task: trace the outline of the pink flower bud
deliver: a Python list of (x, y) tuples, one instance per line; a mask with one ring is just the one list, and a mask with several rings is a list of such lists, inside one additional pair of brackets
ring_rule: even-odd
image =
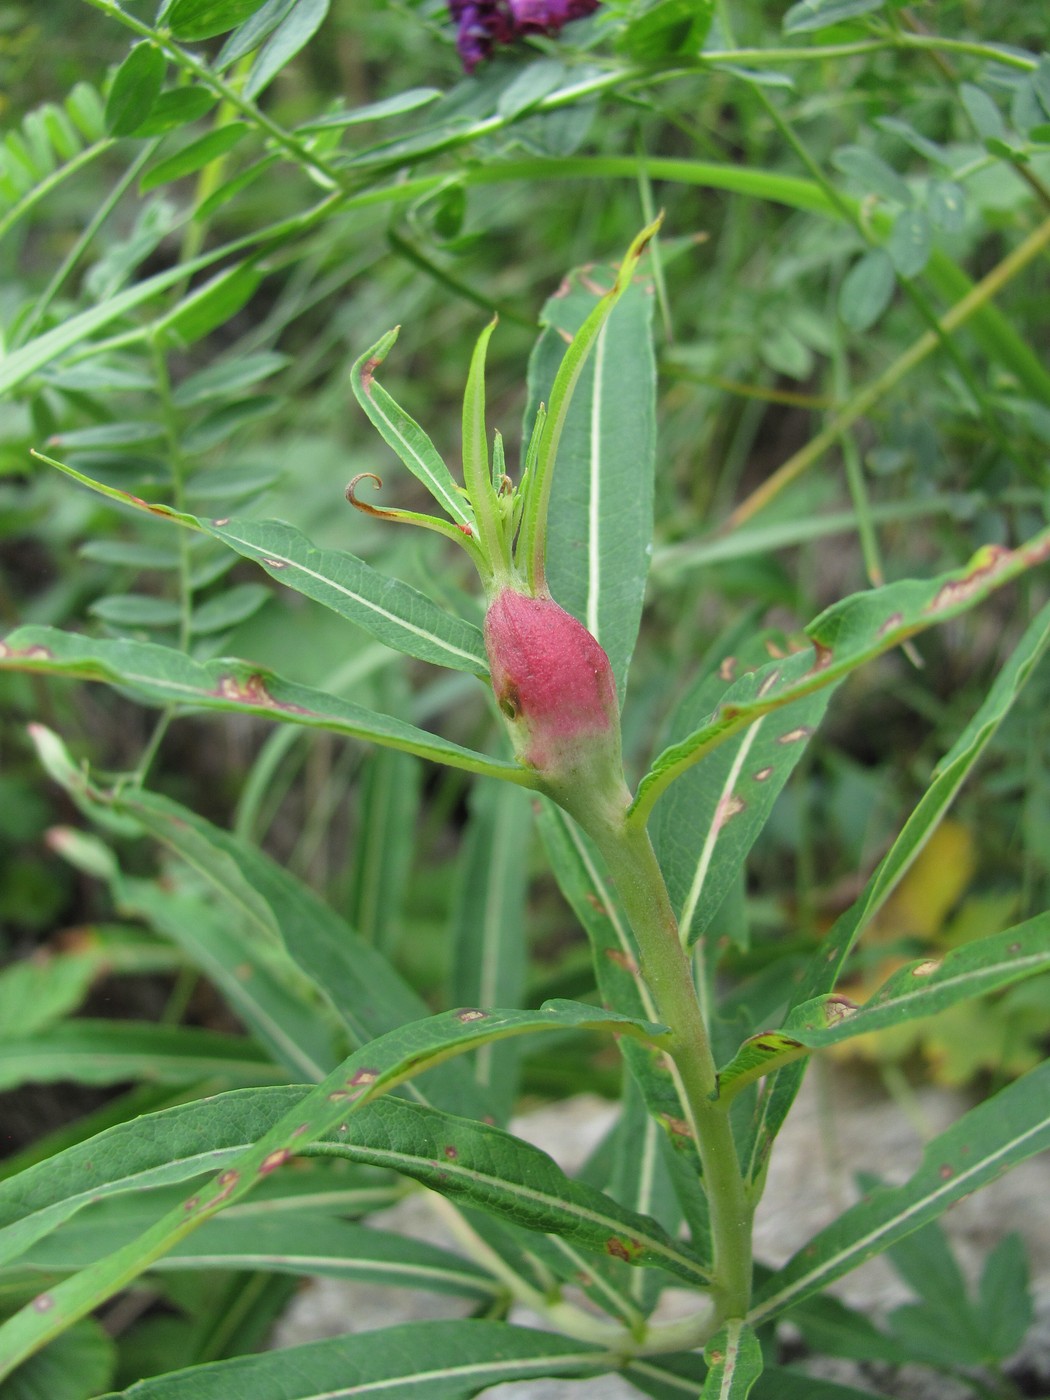
[(537, 772), (540, 787), (572, 811), (584, 800), (605, 805), (611, 797), (617, 806), (626, 794), (622, 772), (619, 713), (615, 680), (606, 652), (582, 624), (548, 597), (533, 597), (505, 587), (490, 605), (484, 624), (494, 694), (506, 720), (520, 761)]

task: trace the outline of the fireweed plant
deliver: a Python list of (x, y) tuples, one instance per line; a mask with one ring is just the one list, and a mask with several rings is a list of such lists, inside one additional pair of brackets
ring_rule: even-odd
[[(880, 0), (805, 0), (777, 18), (776, 45), (735, 46), (726, 5), (665, 4), (464, 0), (420, 12), (474, 75), (443, 95), (430, 87), (302, 118), (294, 82), (291, 126), (267, 88), (327, 19), (317, 0), (166, 0), (152, 22), (114, 0), (88, 0), (133, 41), (100, 92), (86, 84), (31, 113), (0, 149), (0, 234), (37, 221), (40, 203), (126, 142), (134, 154), (40, 291), (10, 297), (0, 387), (26, 415), (0, 441), (4, 469), (25, 473), (19, 423), (44, 481), (80, 487), (38, 513), (38, 529), (89, 537), (85, 563), (160, 575), (170, 589), (104, 595), (91, 605), (94, 631), (66, 621), (78, 592), (48, 596), (0, 644), (0, 663), (67, 814), (47, 840), (114, 914), (53, 954), (3, 971), (0, 1063), (8, 1077), (138, 1086), (21, 1154), (0, 1181), (0, 1394), (3, 1399), (303, 1400), (341, 1396), (459, 1400), (504, 1382), (617, 1375), (656, 1400), (857, 1400), (869, 1391), (813, 1379), (783, 1360), (781, 1322), (816, 1352), (941, 1368), (980, 1396), (1011, 1393), (995, 1369), (1016, 1349), (1029, 1314), (1023, 1248), (1009, 1237), (991, 1252), (974, 1297), (936, 1224), (951, 1205), (1050, 1144), (1050, 1063), (1028, 1064), (926, 1145), (910, 1178), (860, 1182), (860, 1196), (778, 1268), (752, 1258), (752, 1232), (775, 1145), (812, 1057), (864, 1035), (1025, 990), (1050, 968), (1050, 914), (1001, 916), (933, 954), (907, 944), (869, 992), (850, 994), (868, 930), (921, 859), (964, 781), (1041, 684), (1050, 605), (1007, 636), (993, 682), (960, 722), (911, 815), (838, 917), (748, 969), (733, 910), (745, 901), (744, 868), (839, 686), (861, 667), (1020, 582), (1035, 594), (1050, 554), (1044, 507), (1046, 371), (993, 300), (1050, 245), (1043, 166), (1050, 129), (1048, 62), (1024, 50), (932, 34)], [(693, 245), (678, 186), (784, 205), (828, 236), (791, 246), (795, 269), (769, 290), (846, 260), (834, 330), (871, 336), (898, 290), (922, 335), (851, 392), (844, 350), (796, 314), (759, 325), (778, 374), (809, 375), (802, 323), (834, 362), (835, 396), (825, 428), (732, 511), (724, 535), (664, 546), (664, 561), (724, 549), (728, 538), (841, 439), (872, 587), (829, 606), (798, 636), (737, 627), (688, 661), (689, 679), (653, 746), (654, 689), (678, 687), (681, 665), (636, 652), (652, 550), (656, 473), (654, 311), (669, 316), (664, 275)], [(461, 304), (494, 306), (442, 259), (465, 235), (467, 198), (502, 180), (542, 188), (564, 176), (636, 180), (643, 210), (659, 178), (671, 212), (622, 220), (621, 263), (575, 268), (545, 306), (528, 371), (525, 445), (515, 465), (486, 421), (486, 363), (497, 322), (463, 355), (462, 472), (380, 382), (399, 333), (358, 334), (398, 318), (369, 304), (374, 210), (411, 211), (382, 228), (382, 244)], [(1013, 545), (985, 543), (964, 567), (884, 584), (850, 428), (941, 350), (968, 446), (993, 478), (1008, 446), (1034, 482), (1009, 499)], [(230, 443), (281, 407), (260, 385), (289, 373), (288, 417), (336, 359), (379, 436), (437, 504), (433, 514), (388, 503), (379, 474), (353, 476), (336, 549), (248, 508), (267, 478)], [(262, 849), (253, 820), (280, 767), (284, 736), (370, 745), (359, 859), (343, 912)], [(879, 66), (931, 60), (940, 85), (970, 62), (986, 87), (965, 83), (938, 145), (897, 115), (886, 129), (933, 172), (912, 180), (852, 141), (818, 159), (784, 111), (779, 65), (872, 64), (856, 93), (873, 102)], [(456, 902), (460, 939), (447, 1009), (384, 924), (386, 889), (407, 881), (405, 813), (419, 764), (473, 785)], [(592, 109), (625, 93), (641, 140), (673, 84), (711, 80), (715, 130), (728, 92), (808, 173), (762, 168), (677, 116), (673, 140), (697, 140), (704, 160), (587, 153)], [(617, 1124), (576, 1176), (508, 1128), (528, 1054), (546, 1043), (584, 1076), (616, 1058)], [(174, 720), (213, 713), (279, 725), (253, 766), (233, 831), (146, 783)], [(470, 1314), (258, 1352), (298, 1278), (321, 1275), (452, 1294)], [(565, 997), (529, 999), (523, 910), (533, 832), (592, 955)], [(56, 710), (44, 678), (100, 682), (159, 714), (128, 773), (81, 763), (57, 731), (99, 721), (86, 698)], [(225, 652), (279, 592), (337, 628), (338, 665), (309, 684), (293, 679), (296, 630), (284, 617), (280, 671)], [(96, 977), (131, 971), (171, 976), (175, 990), (159, 1024), (75, 1016)], [(825, 1291), (876, 1254), (886, 1253), (921, 1300), (876, 1324)], [(953, 258), (971, 198), (1000, 238), (1016, 216), (1017, 243), (974, 284)], [(356, 280), (346, 360), (338, 335), (300, 346), (300, 363), (273, 348)], [(412, 1192), (430, 1207), (446, 1245), (358, 1222)], [(203, 364), (185, 352), (236, 329), (264, 279), (286, 280), (236, 352)], [(184, 1014), (199, 974), (223, 994), (243, 1031), (193, 1025)], [(412, 551), (372, 559), (357, 533), (414, 541), (399, 523), (429, 531), (425, 589)], [(92, 263), (93, 242), (137, 185), (144, 202), (129, 232)], [(433, 126), (355, 147), (355, 131), (431, 107)], [(386, 668), (399, 657), (446, 672), (440, 705)], [(295, 486), (338, 496), (307, 444), (296, 447)], [(952, 337), (964, 325), (997, 372), (975, 371)], [(153, 192), (194, 182), (188, 213)], [(115, 509), (142, 535), (101, 539)], [(749, 265), (720, 281), (746, 290)], [(436, 784), (435, 809), (462, 794)], [(1027, 425), (1005, 447), (1002, 421)], [(211, 236), (233, 210), (229, 242)]]
[[(193, 1260), (196, 1232), (224, 1252), (218, 1216), (283, 1180), (300, 1190), (291, 1163), (340, 1162), (395, 1171), (430, 1188), (467, 1261), (427, 1245), (326, 1223), (325, 1253), (347, 1248), (358, 1274), (409, 1281), (420, 1268), (479, 1301), (475, 1320), (394, 1329), (207, 1365), (130, 1386), (128, 1397), (381, 1394), (467, 1396), (498, 1380), (621, 1372), (647, 1394), (721, 1396), (858, 1396), (764, 1361), (763, 1337), (782, 1316), (805, 1319), (824, 1286), (930, 1223), (950, 1204), (1048, 1143), (1046, 1065), (999, 1092), (926, 1146), (922, 1165), (904, 1185), (874, 1188), (778, 1270), (754, 1269), (750, 1234), (774, 1142), (813, 1051), (948, 1007), (1050, 967), (1050, 915), (1039, 916), (936, 958), (905, 963), (861, 1006), (833, 990), (856, 939), (908, 868), (1043, 652), (1050, 637), (1050, 606), (1037, 616), (891, 850), (796, 981), (779, 1025), (756, 1025), (721, 1063), (712, 1037), (719, 943), (705, 936), (743, 852), (728, 843), (735, 829), (753, 839), (837, 683), (864, 661), (969, 608), (1050, 555), (1050, 530), (1016, 549), (984, 547), (966, 568), (931, 580), (897, 583), (847, 599), (815, 619), (803, 641), (743, 664), (729, 654), (719, 667), (721, 697), (701, 723), (660, 754), (632, 795), (622, 770), (619, 678), (601, 642), (553, 598), (547, 583), (556, 462), (578, 384), (618, 334), (614, 308), (652, 300), (640, 262), (660, 220), (637, 236), (606, 289), (590, 269), (575, 288), (581, 318), (539, 408), (517, 481), (510, 477), (498, 433), (489, 453), (483, 369), (494, 322), (483, 331), (470, 364), (463, 407), (463, 484), (375, 377), (398, 334), (389, 332), (353, 366), (353, 391), (374, 425), (434, 497), (444, 516), (375, 505), (360, 494), (383, 484), (372, 472), (357, 475), (345, 494), (361, 512), (436, 532), (466, 551), (485, 589), (483, 634), (462, 623), (434, 626), (433, 606), (411, 588), (357, 573), (378, 636), (398, 627), (405, 650), (432, 660), (458, 649), (460, 667), (487, 679), (514, 758), (495, 760), (235, 661), (196, 662), (145, 643), (90, 640), (39, 626), (19, 629), (3, 645), (3, 664), (31, 671), (115, 680), (145, 699), (191, 703), (334, 729), (533, 791), (553, 867), (591, 937), (601, 1005), (551, 1000), (535, 1012), (483, 1004), (419, 1018), (396, 974), (277, 867), (171, 801), (126, 787), (104, 788), (72, 763), (55, 734), (37, 725), (33, 735), (47, 769), (103, 828), (148, 831), (243, 903), (261, 929), (279, 930), (299, 974), (297, 1010), (257, 987), (239, 1006), (288, 1063), (320, 1080), (307, 1087), (243, 1089), (124, 1123), (27, 1171), (3, 1188), (5, 1257), (47, 1269), (46, 1236), (88, 1204), (199, 1176), (132, 1239), (37, 1293), (0, 1328), (0, 1362), (6, 1374), (172, 1251)], [(512, 1038), (587, 1030), (617, 1038), (630, 1083), (614, 1145), (618, 1169), (571, 1180), (547, 1157), (495, 1124), (507, 1085), (490, 1073), (465, 1077), (459, 1056)], [(126, 505), (216, 537), (315, 598), (349, 586), (346, 571), (287, 527), (202, 518), (132, 497), (48, 458), (74, 480)], [(692, 843), (692, 882), (676, 906), (648, 831), (654, 807), (707, 767), (707, 824), (676, 836)], [(110, 880), (119, 902), (163, 916), (157, 901), (82, 836), (66, 834), (69, 857)], [(312, 997), (337, 1013), (356, 1048), (325, 1074), (323, 1034), (290, 1043)], [(695, 1291), (695, 1306), (671, 1322), (651, 1316), (662, 1286)], [(539, 1315), (542, 1331), (496, 1320), (516, 1303)], [(274, 976), (256, 951), (237, 978)], [(336, 1211), (345, 1178), (319, 1178)], [(248, 1244), (227, 1244), (231, 1257), (251, 1257)]]

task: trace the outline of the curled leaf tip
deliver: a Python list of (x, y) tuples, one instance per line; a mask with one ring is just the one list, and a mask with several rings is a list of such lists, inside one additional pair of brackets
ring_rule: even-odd
[(376, 490), (381, 489), (383, 483), (381, 478), (376, 474), (371, 472), (363, 472), (354, 476), (345, 489), (345, 498), (352, 506), (366, 514), (386, 518), (395, 518), (394, 512), (370, 505), (360, 500), (357, 494), (357, 487), (362, 480), (367, 479), (373, 482)]

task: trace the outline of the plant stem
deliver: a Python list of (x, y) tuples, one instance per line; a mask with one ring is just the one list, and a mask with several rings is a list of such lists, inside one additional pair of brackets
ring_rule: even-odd
[(689, 955), (680, 943), (676, 919), (662, 874), (646, 830), (621, 818), (618, 822), (597, 821), (586, 824), (615, 878), (617, 891), (638, 942), (642, 973), (653, 997), (659, 1019), (673, 1032), (668, 1051), (678, 1071), (696, 1141), (709, 1205), (713, 1258), (714, 1330), (728, 1318), (745, 1316), (750, 1302), (752, 1208), (742, 1180), (727, 1106), (719, 1102), (717, 1073), (706, 1026), (697, 999)]

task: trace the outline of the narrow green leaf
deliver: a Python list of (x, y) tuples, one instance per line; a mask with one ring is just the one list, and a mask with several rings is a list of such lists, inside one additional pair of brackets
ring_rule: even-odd
[(152, 106), (147, 117), (134, 129), (133, 135), (140, 138), (160, 136), (201, 119), (214, 107), (218, 99), (218, 94), (202, 87), (187, 87), (174, 88), (161, 93)]
[(850, 269), (843, 280), (840, 289), (838, 309), (843, 321), (849, 329), (858, 332), (866, 330), (875, 324), (889, 305), (896, 285), (893, 261), (886, 249), (876, 248), (865, 253)]
[(396, 341), (400, 328), (395, 328), (384, 336), (355, 362), (351, 372), (351, 383), (355, 397), (381, 436), (454, 521), (469, 529), (473, 528), (473, 516), (463, 491), (456, 484), (447, 466), (424, 431), (391, 397), (375, 380), (375, 372), (383, 362)]
[(329, 1072), (339, 1058), (334, 1045), (334, 1019), (324, 1015), (318, 998), (305, 988), (289, 957), (282, 959), (274, 948), (263, 943), (243, 921), (230, 920), (227, 913), (217, 914), (208, 904), (171, 885), (169, 877), (162, 883), (119, 877), (112, 888), (120, 909), (139, 917), (185, 952), (188, 959), (220, 990), (246, 1025), (294, 1079), (316, 1082)]
[(261, 280), (261, 274), (253, 264), (244, 263), (222, 271), (189, 295), (168, 314), (158, 319), (154, 327), (155, 333), (180, 347), (191, 345), (231, 319), (251, 299)]
[(105, 123), (107, 131), (114, 137), (128, 136), (146, 120), (160, 93), (166, 67), (166, 60), (162, 52), (150, 42), (142, 42), (133, 47), (115, 74), (105, 106)]
[(443, 95), (440, 89), (429, 87), (410, 88), (384, 99), (345, 111), (335, 111), (303, 122), (295, 129), (300, 132), (310, 132), (338, 128), (380, 120), (400, 115), (431, 103)]
[[(877, 913), (919, 854), (1050, 644), (1050, 603), (1031, 622), (969, 724), (935, 771), (932, 783), (909, 818), (893, 846), (874, 873), (856, 903), (839, 918), (809, 966), (792, 999), (792, 1008), (832, 991), (848, 955), (869, 920)], [(756, 1115), (746, 1172), (753, 1184), (762, 1181), (772, 1145), (802, 1081), (801, 1066), (796, 1065), (775, 1076)]]
[(378, 715), (354, 703), (291, 682), (247, 662), (229, 658), (199, 663), (169, 647), (126, 640), (97, 640), (44, 627), (24, 627), (0, 643), (0, 670), (26, 670), (104, 682), (128, 689), (140, 700), (155, 705), (179, 704), (191, 707), (257, 715), (279, 722), (329, 730), (370, 743), (376, 743), (471, 771), (490, 774), (527, 787), (531, 782), (528, 772), (514, 763), (481, 755), (391, 716)]
[(782, 20), (782, 27), (785, 34), (792, 34), (808, 32), (846, 21), (882, 8), (885, 0), (800, 0), (788, 9)]
[(89, 606), (90, 613), (115, 627), (139, 629), (166, 628), (177, 626), (181, 617), (181, 606), (175, 601), (140, 594), (112, 595), (97, 600)]
[(488, 441), (485, 413), (485, 362), (488, 343), (497, 323), (494, 318), (483, 330), (476, 343), (472, 356), (463, 399), (462, 420), (462, 445), (464, 482), (476, 522), (476, 531), (486, 558), (499, 574), (506, 576), (510, 573), (509, 547), (489, 466)]
[(61, 953), (56, 956), (27, 958), (0, 970), (0, 1041), (28, 1036), (44, 1030), (78, 1007), (84, 999), (99, 969), (92, 960), (73, 953)]
[(84, 1319), (65, 1332), (42, 1351), (27, 1360), (3, 1386), (3, 1400), (81, 1400), (89, 1400), (113, 1381), (117, 1356), (116, 1343), (95, 1319)]
[(252, 1185), (285, 1163), (306, 1141), (315, 1140), (340, 1127), (360, 1108), (429, 1068), (488, 1041), (516, 1035), (569, 1030), (602, 1030), (659, 1044), (668, 1032), (662, 1027), (570, 1002), (548, 1002), (537, 1012), (499, 1011), (464, 1008), (402, 1026), (357, 1051), (279, 1120), (252, 1148), (182, 1205), (167, 1214), (136, 1240), (53, 1288), (31, 1302), (0, 1327), (0, 1378), (71, 1323), (104, 1301), (209, 1218), (246, 1193)]
[(243, 94), (252, 101), (261, 94), (272, 80), (305, 46), (316, 33), (327, 16), (330, 0), (298, 0), (293, 8), (277, 26), (256, 59), (245, 81)]
[(0, 1183), (0, 1263), (7, 1264), (85, 1207), (115, 1195), (149, 1193), (223, 1167), (271, 1127), (280, 1116), (300, 1101), (306, 1091), (299, 1086), (232, 1091), (123, 1121)]
[(766, 1322), (941, 1214), (951, 1203), (999, 1176), (1006, 1169), (1050, 1146), (1050, 1063), (1045, 1063), (962, 1117), (956, 1124), (926, 1145), (921, 1166), (903, 1186), (878, 1188), (805, 1245), (760, 1288), (748, 1320), (756, 1326)]
[(215, 71), (221, 72), (259, 46), (286, 17), (299, 0), (265, 0), (227, 39), (214, 62)]
[(120, 568), (132, 568), (138, 570), (170, 571), (178, 568), (180, 563), (178, 553), (174, 546), (164, 547), (131, 540), (113, 540), (98, 539), (85, 542), (78, 551), (81, 557)]
[[(1045, 530), (1014, 550), (998, 546), (983, 546), (965, 567), (928, 581), (906, 580), (845, 599), (825, 611), (805, 629), (814, 647), (763, 667), (731, 685), (708, 723), (661, 754), (640, 785), (632, 809), (633, 820), (643, 821), (662, 792), (695, 762), (761, 717), (837, 681), (868, 660), (927, 628), (962, 613), (1026, 570), (1045, 562), (1050, 553), (1050, 530)], [(1031, 647), (1041, 651), (1046, 623), (1042, 620), (1028, 632), (1018, 651), (1030, 660)], [(776, 741), (783, 745), (802, 741), (809, 736), (778, 723)]]
[[(509, 785), (478, 784), (471, 799), (471, 814), (460, 862), (460, 878), (453, 914), (453, 956), (452, 995), (457, 1001), (484, 1006), (520, 1004), (524, 997), (526, 965), (526, 935), (524, 905), (527, 882), (531, 810), (530, 796)], [(478, 1051), (473, 1067), (478, 1082), (494, 1093), (504, 1121), (513, 1106), (517, 1076), (517, 1047), (513, 1045), (489, 1045)]]
[(244, 122), (231, 122), (209, 132), (147, 170), (140, 182), (140, 192), (144, 194), (165, 184), (197, 172), (205, 166), (227, 154), (251, 130)]
[[(649, 279), (630, 280), (594, 338), (592, 354), (580, 371), (572, 400), (565, 413), (551, 491), (547, 532), (547, 579), (554, 597), (595, 635), (610, 657), (621, 697), (639, 626), (651, 549), (656, 436), (655, 417), (656, 374), (652, 336), (653, 295)], [(542, 401), (555, 407), (554, 386), (566, 349), (566, 339), (576, 336), (616, 282), (616, 268), (601, 266), (575, 270), (540, 312), (543, 331), (530, 357), (526, 434)]]
[(378, 1400), (467, 1400), (484, 1388), (540, 1377), (580, 1377), (603, 1373), (613, 1365), (606, 1354), (566, 1338), (498, 1322), (475, 1320), (412, 1323), (193, 1368), (153, 1380), (142, 1381), (104, 1400), (230, 1400), (231, 1395), (271, 1395), (279, 1388), (282, 1400), (313, 1400), (376, 1396)]
[[(273, 1271), (315, 1277), (327, 1277), (464, 1296), (490, 1305), (500, 1288), (477, 1266), (443, 1249), (393, 1232), (353, 1224), (317, 1210), (275, 1211), (266, 1214), (227, 1215), (211, 1220), (152, 1266), (156, 1270), (242, 1269)], [(67, 1273), (88, 1266), (134, 1238), (156, 1218), (157, 1210), (135, 1196), (89, 1211), (33, 1247), (22, 1260), (22, 1265), (51, 1273)]]
[(763, 1369), (762, 1349), (752, 1329), (745, 1321), (733, 1320), (725, 1325), (705, 1347), (704, 1356), (709, 1368), (700, 1400), (746, 1400)]
[(662, 220), (658, 218), (644, 228), (630, 244), (610, 289), (605, 291), (586, 316), (562, 357), (551, 386), (546, 416), (539, 442), (535, 462), (527, 481), (516, 556), (524, 566), (529, 586), (536, 591), (545, 583), (546, 555), (546, 536), (555, 462), (577, 384), (592, 351), (612, 310), (631, 284), (639, 261)]
[(527, 1230), (554, 1235), (595, 1254), (633, 1264), (661, 1267), (695, 1286), (706, 1287), (711, 1275), (688, 1247), (676, 1241), (651, 1217), (622, 1205), (594, 1187), (566, 1176), (547, 1154), (495, 1126), (463, 1119), (388, 1096), (372, 1105), (355, 1129), (353, 1138), (317, 1148), (360, 1164), (393, 1169), (464, 1205), (483, 1210)]
[(393, 957), (400, 932), (400, 918), (414, 855), (414, 839), (420, 803), (420, 766), (412, 757), (387, 749), (378, 749), (366, 759), (360, 790), (357, 837), (354, 844), (352, 881), (347, 904), (347, 919), (368, 943), (389, 957)]
[(93, 1085), (119, 1084), (145, 1079), (163, 1083), (192, 1085), (214, 1076), (233, 1084), (279, 1083), (285, 1076), (264, 1053), (249, 1039), (187, 1027), (167, 1027), (145, 1022), (106, 1021), (77, 1018), (60, 1023), (39, 1034), (0, 1039), (0, 1088), (7, 1089), (26, 1083), (74, 1082)]
[(185, 409), (213, 401), (225, 402), (238, 393), (276, 374), (291, 362), (291, 356), (270, 351), (264, 351), (227, 360), (221, 360), (191, 375), (180, 383), (173, 392), (172, 399), (178, 408)]
[(195, 636), (209, 635), (227, 630), (238, 625), (254, 615), (273, 595), (270, 589), (260, 584), (240, 584), (232, 587), (216, 597), (208, 600), (195, 610), (191, 623), (191, 631)]
[(718, 1075), (722, 1097), (731, 1098), (745, 1085), (800, 1057), (806, 1050), (836, 1044), (847, 1039), (934, 1014), (960, 1002), (1001, 989), (1018, 980), (1050, 968), (1050, 915), (1042, 915), (997, 935), (986, 937), (951, 951), (942, 958), (917, 960), (899, 969), (863, 1006), (857, 1007), (834, 994), (805, 1002), (793, 1009), (779, 1030), (762, 1032), (746, 1040), (734, 1058)]
[(366, 629), (384, 643), (419, 659), (487, 677), (487, 660), (479, 628), (445, 612), (423, 594), (399, 580), (383, 575), (348, 552), (318, 549), (293, 527), (275, 522), (225, 520), (202, 522), (199, 526), (236, 551), (260, 564), (272, 577), (319, 602)]
[(185, 42), (195, 42), (210, 38), (234, 28), (246, 20), (263, 6), (264, 0), (173, 0), (164, 15), (164, 22), (176, 39)]
[[(722, 746), (703, 763), (682, 774), (657, 808), (653, 828), (653, 839), (678, 917), (681, 937), (692, 948), (709, 927), (737, 878), (750, 850), (769, 817), (776, 799), (807, 748), (808, 739), (820, 724), (835, 686), (796, 701), (775, 726), (762, 718)], [(768, 659), (768, 652), (760, 646), (723, 659), (717, 672), (704, 678), (684, 698), (672, 720), (671, 733), (690, 733), (716, 710), (737, 676), (748, 667), (750, 660)], [(804, 731), (798, 742), (785, 745), (779, 741), (785, 726), (789, 732)]]

